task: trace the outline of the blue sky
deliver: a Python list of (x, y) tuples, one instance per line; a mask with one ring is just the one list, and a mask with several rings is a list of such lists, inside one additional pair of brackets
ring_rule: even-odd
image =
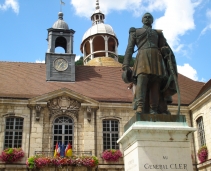
[[(211, 17), (211, 0), (99, 0), (100, 5), (100, 9), (106, 16), (105, 23), (112, 26), (116, 34), (119, 41), (118, 54), (124, 55), (128, 39), (128, 31), (130, 27), (142, 28), (141, 17), (146, 12), (151, 12), (154, 18), (153, 28), (162, 29), (167, 40), (174, 52), (176, 57), (179, 72), (188, 77), (194, 80), (206, 82), (211, 78)], [(58, 13), (60, 10), (60, 0), (0, 0), (0, 19), (1, 23), (0, 32), (0, 61), (33, 62), (44, 61), (47, 49), (47, 29), (51, 27), (58, 18)], [(83, 35), (91, 26), (91, 22), (90, 17), (95, 10), (96, 0), (63, 0), (66, 4), (61, 8), (64, 15), (64, 19), (68, 24), (70, 28), (76, 31), (74, 35), (74, 52), (78, 57), (83, 55), (80, 51), (80, 46)]]

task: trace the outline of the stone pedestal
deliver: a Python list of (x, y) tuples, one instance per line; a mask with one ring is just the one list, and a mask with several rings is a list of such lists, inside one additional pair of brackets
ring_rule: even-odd
[(124, 152), (125, 171), (159, 171), (163, 170), (168, 171), (192, 171), (193, 169), (191, 157), (190, 141), (191, 133), (197, 129), (187, 126), (186, 122), (155, 122), (141, 121), (137, 121), (128, 129), (118, 141), (121, 145)]

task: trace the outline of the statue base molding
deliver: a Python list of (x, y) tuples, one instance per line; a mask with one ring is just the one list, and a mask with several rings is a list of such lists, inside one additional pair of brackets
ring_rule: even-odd
[(124, 157), (125, 171), (146, 171), (144, 170), (157, 171), (161, 170), (170, 171), (188, 171), (193, 170), (191, 155), (190, 141), (193, 133), (196, 129), (188, 126), (186, 122), (158, 122), (140, 121), (136, 121), (123, 135), (117, 142), (121, 144), (121, 147), (124, 152)]

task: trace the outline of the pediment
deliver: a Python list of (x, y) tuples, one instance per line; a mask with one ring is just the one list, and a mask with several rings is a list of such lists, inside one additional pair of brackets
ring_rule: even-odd
[(48, 101), (58, 97), (69, 97), (69, 98), (78, 102), (82, 104), (83, 103), (87, 103), (91, 105), (91, 104), (94, 105), (98, 105), (99, 102), (95, 100), (85, 96), (81, 94), (66, 88), (63, 88), (61, 89), (47, 93), (48, 94), (45, 94), (29, 99), (29, 104), (33, 105), (34, 104), (47, 104)]

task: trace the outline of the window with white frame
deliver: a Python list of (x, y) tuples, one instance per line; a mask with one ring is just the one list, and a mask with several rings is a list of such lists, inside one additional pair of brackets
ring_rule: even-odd
[(197, 124), (198, 134), (199, 145), (201, 146), (206, 145), (205, 137), (204, 126), (203, 121), (203, 117), (202, 116), (200, 117), (196, 120)]
[(53, 148), (54, 150), (57, 142), (61, 144), (62, 145), (67, 145), (69, 142), (73, 147), (73, 122), (72, 118), (65, 116), (61, 116), (63, 117), (57, 117), (59, 118), (55, 119), (53, 127)]
[(118, 146), (117, 141), (119, 138), (119, 121), (117, 120), (103, 120), (103, 148), (104, 150), (109, 149), (119, 149), (119, 144)]
[(17, 148), (22, 147), (22, 141), (23, 127), (23, 123), (24, 119), (23, 118), (15, 117), (8, 117), (7, 119), (6, 117), (5, 131), (4, 148)]

